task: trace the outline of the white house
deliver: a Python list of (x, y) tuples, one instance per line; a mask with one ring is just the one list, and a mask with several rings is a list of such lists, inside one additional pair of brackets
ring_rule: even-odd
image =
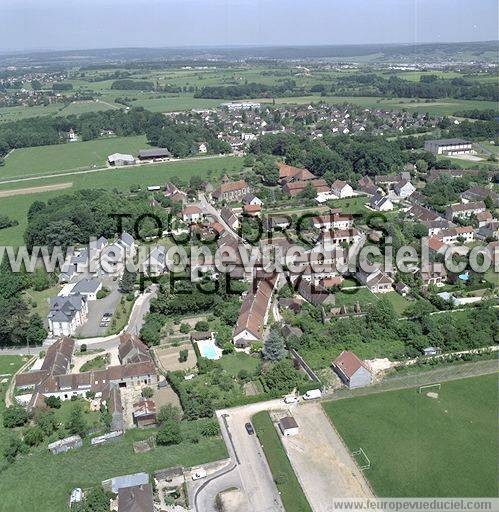
[(97, 299), (97, 294), (102, 288), (102, 283), (98, 279), (92, 278), (84, 278), (76, 283), (71, 290), (70, 295), (80, 295), (86, 298), (87, 301), (92, 301)]
[(149, 254), (148, 258), (143, 262), (142, 267), (143, 271), (146, 275), (155, 276), (163, 274), (167, 269), (167, 249), (163, 246), (156, 246)]
[(357, 272), (356, 275), (357, 279), (363, 284), (366, 285), (369, 290), (374, 293), (385, 293), (393, 291), (393, 279), (379, 269), (377, 269), (370, 273), (362, 271)]
[(195, 223), (199, 221), (203, 218), (203, 211), (198, 207), (194, 205), (190, 205), (188, 206), (182, 210), (182, 218), (184, 222), (189, 223)]
[(286, 416), (279, 420), (278, 424), (280, 429), (283, 436), (287, 437), (297, 435), (299, 432), (299, 427), (295, 419), (291, 416)]
[(404, 199), (408, 197), (414, 193), (416, 189), (409, 180), (402, 180), (394, 185), (394, 189), (397, 195), (402, 199)]
[(133, 236), (126, 232), (123, 232), (120, 236), (117, 242), (117, 244), (121, 246), (126, 252), (128, 254), (132, 256), (135, 254), (136, 248), (135, 240), (134, 240)]
[(393, 210), (394, 206), (391, 200), (387, 196), (383, 196), (376, 194), (370, 199), (370, 207), (377, 211), (389, 211)]
[(333, 368), (340, 378), (350, 389), (367, 386), (373, 382), (373, 376), (368, 365), (358, 358), (353, 352), (347, 351), (343, 351), (333, 362)]
[(50, 300), (50, 311), (48, 315), (48, 319), (49, 329), (54, 337), (65, 336), (72, 336), (78, 327), (82, 325), (87, 321), (88, 309), (87, 299), (81, 295), (73, 295), (66, 297), (52, 297)]
[(263, 206), (263, 201), (252, 193), (248, 193), (250, 194), (246, 194), (243, 198), (243, 204), (247, 205), (258, 206)]
[(343, 198), (352, 197), (354, 194), (353, 189), (346, 181), (337, 180), (332, 184), (331, 189), (332, 193), (339, 198)]

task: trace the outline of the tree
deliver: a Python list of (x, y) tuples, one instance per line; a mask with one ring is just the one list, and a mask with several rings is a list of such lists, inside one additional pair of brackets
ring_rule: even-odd
[(182, 323), (179, 328), (180, 333), (186, 334), (189, 333), (190, 329), (190, 325), (187, 323)]
[(171, 404), (166, 405), (161, 407), (158, 413), (157, 417), (157, 421), (160, 425), (170, 420), (172, 421), (179, 422), (181, 418), (181, 412), (179, 408)]
[(182, 435), (181, 433), (180, 424), (171, 419), (169, 419), (163, 422), (156, 436), (156, 443), (159, 445), (167, 445), (178, 444), (182, 442)]
[(28, 414), (26, 410), (21, 406), (16, 404), (5, 409), (3, 416), (3, 423), (4, 427), (8, 428), (12, 428), (21, 426), (27, 423), (28, 419)]
[(303, 376), (294, 367), (290, 360), (284, 359), (266, 369), (263, 375), (263, 379), (266, 386), (271, 391), (279, 393), (287, 393), (291, 391), (303, 382)]
[(45, 328), (42, 320), (38, 313), (35, 313), (29, 318), (28, 325), (25, 332), (26, 340), (29, 345), (41, 345), (46, 338), (48, 334), (47, 330)]
[(107, 492), (100, 485), (85, 492), (85, 497), (82, 502), (74, 504), (71, 509), (71, 512), (109, 512), (109, 507), (110, 499), (113, 495)]
[(78, 435), (81, 437), (85, 437), (88, 431), (88, 426), (83, 415), (83, 408), (81, 403), (76, 402), (71, 411), (69, 419), (66, 425), (68, 432), (73, 435)]
[(150, 387), (144, 387), (142, 391), (142, 396), (147, 399), (149, 399), (153, 397), (154, 393), (153, 389)]
[(284, 358), (286, 354), (285, 341), (283, 337), (280, 332), (275, 329), (270, 331), (269, 335), (265, 341), (264, 346), (262, 353), (263, 357), (268, 361), (275, 362), (279, 361)]
[(45, 411), (40, 409), (35, 416), (35, 424), (40, 427), (45, 435), (48, 436), (52, 434), (56, 429), (58, 424), (54, 412), (49, 410)]
[(120, 291), (124, 294), (129, 293), (134, 291), (135, 284), (138, 273), (132, 272), (125, 268), (122, 278), (120, 281), (119, 286)]
[(6, 445), (4, 449), (3, 454), (6, 460), (10, 463), (14, 462), (18, 454), (27, 453), (28, 449), (26, 445), (22, 441), (19, 437), (12, 437)]
[(24, 442), (29, 446), (36, 446), (43, 442), (45, 434), (41, 427), (37, 425), (32, 427), (28, 427), (25, 431), (23, 435)]
[(428, 169), (428, 163), (423, 159), (418, 159), (415, 164), (417, 169), (419, 173), (426, 173)]
[(404, 311), (404, 315), (410, 318), (420, 319), (426, 316), (432, 312), (436, 309), (431, 303), (424, 299), (419, 299), (408, 306)]
[(383, 298), (369, 306), (367, 314), (367, 321), (369, 325), (375, 328), (381, 326), (387, 329), (395, 328), (397, 321), (397, 315), (391, 302), (387, 298)]
[(206, 320), (202, 320), (195, 323), (195, 330), (197, 331), (201, 331), (205, 332), (209, 330), (209, 324)]

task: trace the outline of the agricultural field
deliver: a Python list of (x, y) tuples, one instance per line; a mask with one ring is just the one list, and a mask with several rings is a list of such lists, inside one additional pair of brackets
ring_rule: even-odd
[(243, 159), (236, 157), (224, 157), (202, 158), (180, 161), (176, 161), (132, 167), (91, 172), (81, 172), (70, 176), (40, 179), (0, 185), (0, 191), (47, 185), (56, 185), (63, 181), (72, 183), (71, 188), (39, 193), (29, 193), (2, 198), (0, 202), (0, 215), (5, 215), (20, 222), (18, 226), (0, 230), (0, 245), (23, 245), (23, 234), (27, 223), (26, 214), (31, 204), (35, 201), (45, 201), (57, 195), (66, 194), (78, 189), (97, 189), (95, 188), (129, 190), (130, 186), (139, 184), (143, 187), (154, 185), (162, 185), (174, 176), (186, 182), (194, 175), (220, 177), (224, 175), (239, 172), (243, 165)]
[(142, 107), (153, 112), (172, 112), (195, 109), (205, 109), (218, 107), (224, 100), (214, 99), (194, 98), (193, 96), (185, 95), (176, 95), (178, 96), (159, 97), (155, 98), (155, 97), (133, 101), (132, 106), (135, 107)]
[(434, 388), (426, 391), (438, 393), (438, 398), (431, 398), (424, 392), (419, 394), (417, 388), (393, 391), (328, 402), (323, 407), (352, 453), (362, 447), (372, 466), (364, 472), (377, 495), (394, 497), (497, 496), (496, 469), (497, 440), (496, 431), (497, 403), (497, 374), (441, 383), (441, 390)]
[(107, 156), (117, 152), (137, 155), (139, 150), (149, 147), (145, 136), (132, 136), (128, 137), (115, 137), (105, 138), (89, 141), (17, 149), (11, 152), (5, 160), (5, 165), (0, 168), (0, 183), (5, 180), (80, 170), (84, 170), (94, 166), (105, 167), (107, 163)]

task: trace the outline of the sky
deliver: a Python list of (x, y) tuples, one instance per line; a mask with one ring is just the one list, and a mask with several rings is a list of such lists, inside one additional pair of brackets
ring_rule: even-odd
[(126, 47), (231, 46), (244, 45), (311, 45), (336, 44), (447, 42), (492, 40), (498, 38), (498, 0), (0, 0), (0, 51), (43, 49), (80, 49)]

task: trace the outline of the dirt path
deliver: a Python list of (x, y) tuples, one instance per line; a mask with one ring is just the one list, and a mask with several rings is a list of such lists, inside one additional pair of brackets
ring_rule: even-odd
[(53, 191), (67, 189), (73, 186), (73, 182), (66, 182), (68, 183), (63, 183), (36, 187), (32, 187), (19, 189), (7, 190), (0, 191), (0, 198), (4, 197), (8, 197), (20, 195), (25, 195), (37, 193)]

